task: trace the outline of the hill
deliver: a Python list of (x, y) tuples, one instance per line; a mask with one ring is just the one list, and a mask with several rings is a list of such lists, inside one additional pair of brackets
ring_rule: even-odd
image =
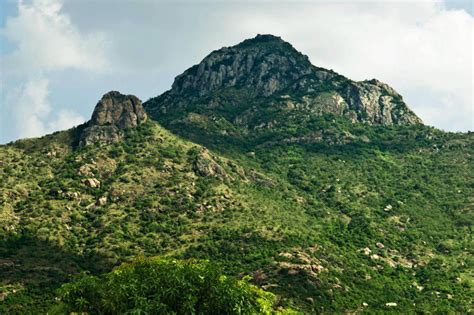
[(324, 114), (344, 118), (354, 123), (361, 122), (367, 125), (408, 125), (421, 124), (421, 120), (408, 108), (401, 96), (391, 87), (375, 79), (361, 82), (355, 82), (333, 71), (313, 66), (307, 57), (296, 50), (288, 43), (277, 37), (270, 35), (259, 35), (235, 46), (223, 48), (208, 55), (201, 63), (190, 68), (176, 78), (171, 89), (163, 94), (144, 103), (147, 112), (165, 127), (188, 138), (199, 141), (215, 141), (222, 138), (226, 142), (240, 140), (245, 143), (264, 134), (282, 132), (286, 135), (293, 136), (287, 132), (297, 129), (296, 135), (301, 136), (304, 130), (314, 131), (315, 121)]
[(471, 310), (473, 294), (472, 230), (474, 201), (474, 135), (470, 133), (447, 133), (424, 125), (392, 88), (376, 80), (354, 82), (332, 71), (313, 66), (306, 57), (276, 36), (261, 35), (234, 46), (213, 52), (200, 63), (177, 77), (171, 90), (142, 104), (136, 97), (109, 92), (99, 102), (90, 121), (84, 125), (40, 138), (20, 140), (0, 147), (0, 234), (1, 313), (44, 313), (54, 302), (55, 290), (78, 273), (86, 270), (98, 275), (138, 255), (207, 259), (219, 264), (227, 274), (237, 276), (251, 275), (253, 283), (280, 296), (280, 304), (298, 309), (305, 313), (388, 312), (452, 312), (465, 313)]

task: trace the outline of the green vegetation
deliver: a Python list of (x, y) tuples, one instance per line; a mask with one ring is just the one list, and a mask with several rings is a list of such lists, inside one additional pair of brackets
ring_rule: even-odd
[[(113, 284), (114, 273), (99, 275), (137, 256), (164, 256), (177, 259), (205, 259), (219, 265), (227, 277), (250, 275), (252, 283), (278, 296), (280, 305), (311, 313), (374, 312), (467, 313), (473, 305), (472, 230), (474, 197), (474, 134), (445, 133), (425, 126), (382, 127), (351, 123), (347, 119), (326, 115), (300, 121), (284, 121), (283, 116), (273, 127), (246, 133), (237, 126), (234, 133), (216, 134), (217, 126), (227, 122), (210, 120), (204, 125), (200, 119), (178, 122), (162, 123), (184, 138), (177, 137), (152, 120), (128, 132), (124, 141), (107, 146), (74, 148), (76, 130), (61, 132), (38, 139), (24, 140), (0, 147), (0, 299), (0, 314), (45, 313), (55, 302), (58, 288), (85, 270), (92, 274), (62, 288), (60, 295), (95, 283), (99, 278), (98, 292)], [(211, 152), (194, 143), (206, 145)]]
[(156, 258), (140, 258), (116, 268), (111, 272), (101, 277), (83, 275), (73, 282), (63, 285), (60, 290), (60, 303), (52, 308), (50, 314), (86, 313), (91, 314), (193, 314), (295, 314), (290, 310), (275, 310), (276, 297), (271, 293), (266, 292), (248, 282), (248, 278), (237, 280), (221, 274), (220, 270), (208, 262), (195, 260), (185, 261), (155, 257)]
[(101, 101), (96, 120), (70, 130), (0, 146), (0, 314), (58, 314), (81, 313), (97, 314), (292, 313), (322, 313), (465, 314), (473, 311), (474, 289), (473, 249), (474, 195), (474, 133), (448, 133), (423, 125), (392, 88), (376, 80), (356, 82), (328, 70), (311, 66), (309, 59), (275, 36), (261, 35), (236, 46), (214, 52), (176, 79), (171, 90), (142, 104), (152, 119), (146, 120), (138, 99), (115, 92), (107, 93)]

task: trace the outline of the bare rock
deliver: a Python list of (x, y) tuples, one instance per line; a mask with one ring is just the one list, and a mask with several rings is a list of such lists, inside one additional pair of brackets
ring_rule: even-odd
[(134, 128), (148, 119), (140, 100), (136, 97), (132, 95), (124, 95), (116, 91), (111, 91), (104, 95), (97, 104), (88, 125), (81, 134), (80, 145), (105, 144), (116, 142), (122, 140), (124, 129)]
[(358, 82), (351, 82), (345, 89), (342, 95), (348, 104), (350, 109), (356, 112), (357, 116), (357, 120), (371, 124), (393, 125), (414, 124), (422, 124), (421, 119), (414, 114), (403, 101), (402, 96), (386, 84), (374, 79), (373, 80)]
[(80, 198), (80, 194), (77, 192), (64, 192), (63, 191), (62, 196), (70, 200), (79, 200)]
[(202, 176), (207, 177), (213, 177), (226, 178), (227, 174), (224, 168), (216, 162), (214, 158), (211, 154), (207, 149), (203, 149), (196, 154), (194, 162), (194, 168), (196, 173)]
[(382, 258), (378, 255), (376, 254), (375, 254), (374, 254), (369, 257), (373, 260), (378, 260)]
[[(421, 124), (422, 122), (409, 108), (400, 94), (386, 84), (377, 80), (353, 81), (333, 71), (312, 65), (308, 57), (298, 51), (289, 43), (276, 36), (268, 35), (260, 35), (231, 47), (226, 47), (212, 52), (197, 65), (190, 68), (176, 78), (170, 90), (161, 95), (146, 102), (145, 106), (150, 114), (158, 121), (163, 116), (173, 113), (177, 116), (188, 115), (195, 104), (199, 104), (200, 108), (220, 108), (229, 113), (227, 106), (233, 105), (232, 113), (222, 117), (238, 126), (242, 126), (246, 128), (267, 129), (277, 126), (278, 122), (268, 121), (261, 108), (249, 111), (247, 107), (248, 102), (258, 98), (265, 105), (267, 100), (274, 107), (287, 111), (295, 117), (315, 116), (327, 113), (345, 117), (351, 121), (377, 125), (392, 125)], [(201, 118), (215, 120), (215, 116), (200, 114)], [(221, 134), (227, 134), (227, 130), (220, 130)]]
[(265, 284), (267, 285), (263, 285), (261, 286), (263, 290), (267, 291), (275, 288), (277, 288), (280, 286), (277, 284)]
[(281, 253), (278, 255), (287, 259), (289, 259), (293, 258), (293, 255), (290, 253), (285, 252)]
[(78, 174), (85, 176), (94, 176), (94, 173), (91, 171), (93, 170), (92, 165), (88, 164), (85, 164), (81, 166), (78, 171)]
[(9, 259), (0, 259), (0, 267), (11, 267), (15, 265), (14, 261), (13, 261)]
[(86, 186), (93, 188), (97, 188), (100, 187), (100, 181), (94, 178), (87, 178), (89, 179), (84, 179), (83, 182)]
[(246, 174), (249, 179), (253, 181), (257, 184), (268, 187), (274, 187), (277, 185), (271, 179), (264, 175), (254, 169), (250, 169)]
[(97, 201), (96, 205), (98, 206), (102, 206), (106, 205), (107, 201), (107, 197), (103, 196), (104, 197), (100, 197)]
[[(225, 87), (244, 86), (250, 93), (258, 95), (269, 96), (288, 87), (294, 80), (314, 72), (317, 78), (315, 71), (311, 66), (308, 57), (297, 52), (290, 44), (275, 36), (269, 35), (258, 35), (257, 37), (245, 41), (238, 45), (221, 49), (210, 54), (199, 64), (189, 69), (175, 79), (173, 86), (173, 93), (182, 94), (192, 93), (197, 90), (200, 96), (208, 95), (214, 91)], [(320, 76), (326, 78), (332, 74), (328, 71), (321, 71)]]
[(299, 250), (295, 250), (292, 253), (288, 252), (283, 252), (278, 255), (279, 260), (277, 263), (278, 268), (280, 271), (284, 271), (289, 275), (295, 275), (303, 272), (311, 278), (316, 279), (320, 273), (326, 270), (322, 265), (320, 260), (310, 255), (305, 251)]

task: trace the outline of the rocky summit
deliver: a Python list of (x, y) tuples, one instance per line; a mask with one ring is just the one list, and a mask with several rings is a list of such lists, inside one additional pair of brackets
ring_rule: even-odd
[(123, 134), (123, 130), (136, 127), (147, 120), (147, 115), (144, 110), (142, 103), (136, 96), (130, 95), (124, 95), (116, 91), (112, 91), (105, 94), (97, 104), (93, 112), (91, 120), (87, 124), (87, 126), (82, 133), (80, 139), (80, 145), (85, 146), (98, 143), (105, 144), (116, 142), (122, 138)]
[[(419, 124), (423, 123), (406, 105), (401, 95), (388, 85), (374, 79), (360, 82), (353, 81), (335, 72), (312, 65), (308, 57), (297, 51), (292, 45), (273, 35), (259, 35), (237, 45), (216, 50), (203, 59), (201, 63), (190, 68), (176, 78), (170, 91), (148, 101), (143, 105), (153, 118), (168, 126), (192, 120), (210, 120), (223, 122), (242, 130), (254, 130), (264, 126), (277, 127), (292, 121), (301, 124), (302, 120), (307, 121), (313, 117), (328, 114), (346, 118), (353, 122), (359, 122), (376, 125), (396, 125)], [(229, 134), (230, 130), (222, 131)]]
[(255, 38), (247, 40), (236, 46), (223, 48), (213, 52), (209, 55), (199, 64), (192, 67), (176, 78), (172, 90), (172, 94), (192, 94), (196, 93), (200, 96), (208, 95), (223, 88), (234, 87), (244, 88), (253, 95), (269, 96), (289, 88), (296, 81), (305, 76), (312, 75), (320, 81), (333, 77), (335, 73), (326, 70), (313, 67), (309, 61), (308, 57), (298, 52), (289, 44), (277, 37), (270, 35), (259, 35)]

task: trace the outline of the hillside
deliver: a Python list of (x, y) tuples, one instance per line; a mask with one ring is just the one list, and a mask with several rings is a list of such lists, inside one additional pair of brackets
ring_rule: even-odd
[(98, 275), (138, 255), (208, 259), (220, 265), (227, 274), (238, 276), (250, 275), (254, 284), (281, 297), (280, 305), (293, 307), (305, 313), (384, 312), (466, 313), (472, 311), (473, 285), (472, 231), (474, 203), (474, 133), (447, 133), (424, 125), (392, 88), (376, 80), (355, 82), (332, 71), (313, 66), (306, 57), (276, 36), (261, 35), (236, 45), (213, 52), (200, 63), (177, 77), (171, 90), (142, 104), (135, 96), (109, 92), (98, 103), (90, 121), (83, 125), (40, 138), (20, 140), (0, 147), (0, 300), (0, 314), (45, 313), (53, 303), (57, 288), (84, 269)]

